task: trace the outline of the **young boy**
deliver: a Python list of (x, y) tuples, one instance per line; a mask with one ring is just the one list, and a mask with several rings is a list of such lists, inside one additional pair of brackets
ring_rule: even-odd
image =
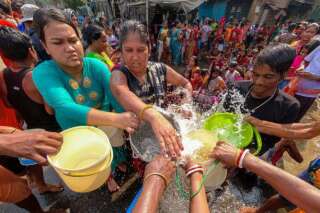
[[(61, 128), (57, 123), (52, 111), (44, 102), (40, 94), (37, 90), (32, 80), (32, 70), (37, 62), (37, 56), (36, 52), (32, 46), (30, 38), (26, 35), (14, 29), (6, 27), (0, 27), (0, 54), (3, 59), (8, 62), (6, 69), (0, 72), (0, 98), (17, 111), (22, 118), (26, 122), (28, 129), (45, 129), (45, 130), (58, 132)], [(63, 190), (62, 186), (46, 184), (43, 177), (42, 167), (38, 165), (27, 167), (30, 172), (29, 178), (36, 186), (38, 190), (41, 194), (51, 192), (59, 192)], [(16, 158), (4, 159), (0, 156), (0, 164), (7, 164), (13, 167), (19, 167), (16, 163)]]
[[(292, 123), (296, 121), (299, 113), (300, 105), (298, 101), (293, 97), (286, 94), (278, 89), (278, 85), (283, 79), (289, 69), (296, 54), (294, 49), (285, 44), (278, 44), (280, 45), (268, 47), (261, 51), (257, 57), (252, 74), (253, 82), (238, 82), (237, 86), (245, 98), (244, 106), (250, 112), (253, 117), (277, 123)], [(261, 134), (263, 142), (262, 151), (261, 149), (260, 156), (275, 146), (276, 143), (280, 141), (281, 138), (269, 135)]]

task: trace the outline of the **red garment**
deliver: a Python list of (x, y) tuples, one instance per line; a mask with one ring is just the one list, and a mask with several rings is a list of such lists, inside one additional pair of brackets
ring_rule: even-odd
[(21, 126), (17, 118), (15, 111), (13, 109), (6, 107), (2, 99), (0, 99), (0, 126), (8, 126), (21, 129)]
[(232, 31), (231, 36), (231, 41), (238, 42), (239, 42), (239, 39), (241, 35), (241, 31), (240, 28), (236, 27), (238, 28), (234, 28)]
[(3, 19), (0, 19), (0, 26), (5, 26), (13, 28), (17, 28), (16, 25), (11, 22), (8, 21)]

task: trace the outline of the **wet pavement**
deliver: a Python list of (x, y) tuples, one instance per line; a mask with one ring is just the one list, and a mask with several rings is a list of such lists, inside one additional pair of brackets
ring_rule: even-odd
[[(138, 183), (135, 183), (125, 192), (122, 195), (117, 201), (111, 202), (111, 196), (107, 189), (105, 185), (99, 189), (93, 192), (89, 193), (81, 194), (72, 192), (67, 188), (62, 192), (57, 194), (41, 195), (35, 193), (42, 207), (46, 210), (50, 207), (59, 208), (64, 208), (69, 207), (71, 212), (80, 213), (97, 213), (101, 212), (106, 213), (121, 213), (126, 212), (126, 210), (130, 204), (136, 192), (140, 186)], [(1, 204), (0, 209), (0, 213), (24, 213), (27, 212), (11, 204)], [(51, 167), (45, 167), (45, 177), (47, 182), (52, 184), (59, 183), (59, 179)]]

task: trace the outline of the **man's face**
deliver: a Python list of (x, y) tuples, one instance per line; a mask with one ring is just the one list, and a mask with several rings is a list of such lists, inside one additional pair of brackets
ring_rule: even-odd
[(260, 97), (271, 95), (278, 86), (278, 84), (282, 79), (282, 77), (277, 73), (272, 71), (270, 67), (268, 65), (264, 64), (263, 65), (259, 65), (254, 67), (253, 74), (253, 86), (252, 91), (255, 95), (262, 96)]

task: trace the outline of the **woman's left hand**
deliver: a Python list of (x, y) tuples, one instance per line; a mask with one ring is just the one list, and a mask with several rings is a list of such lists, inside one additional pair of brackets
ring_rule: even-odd
[(183, 150), (183, 145), (182, 145), (180, 137), (170, 122), (159, 113), (158, 113), (156, 117), (152, 120), (151, 125), (156, 136), (160, 144), (161, 149), (165, 152), (170, 154), (171, 157), (175, 158), (181, 154), (181, 150)]

